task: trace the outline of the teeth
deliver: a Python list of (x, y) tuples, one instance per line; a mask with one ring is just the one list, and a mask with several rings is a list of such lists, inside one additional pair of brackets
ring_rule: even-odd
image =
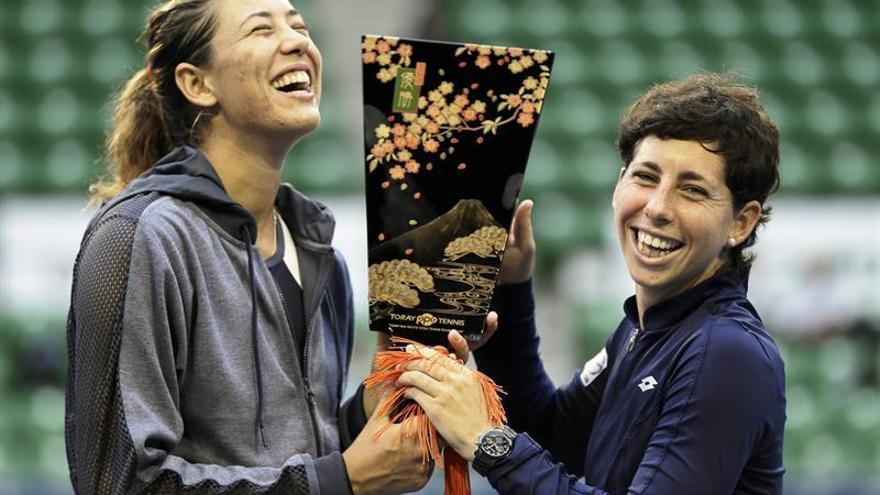
[(669, 250), (678, 247), (679, 243), (677, 241), (667, 240), (652, 236), (640, 230), (638, 230), (637, 238), (640, 250), (644, 247), (649, 247), (658, 250)]
[(288, 73), (272, 82), (272, 86), (277, 89), (296, 83), (303, 83), (307, 86), (310, 86), (311, 80), (307, 71), (301, 70), (297, 70)]

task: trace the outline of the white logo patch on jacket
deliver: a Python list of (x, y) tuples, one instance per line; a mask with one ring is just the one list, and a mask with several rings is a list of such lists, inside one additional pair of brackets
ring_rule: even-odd
[(607, 366), (607, 353), (604, 347), (600, 352), (588, 361), (585, 364), (580, 375), (580, 380), (583, 386), (586, 387), (597, 377), (604, 371)]
[(642, 392), (646, 392), (646, 391), (654, 389), (658, 383), (653, 376), (647, 376), (641, 380), (638, 386)]

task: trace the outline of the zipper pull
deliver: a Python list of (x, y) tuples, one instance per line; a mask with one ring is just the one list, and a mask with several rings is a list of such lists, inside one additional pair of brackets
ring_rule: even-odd
[(626, 352), (628, 352), (632, 350), (634, 346), (640, 330), (638, 326), (635, 326), (629, 338), (627, 343)]

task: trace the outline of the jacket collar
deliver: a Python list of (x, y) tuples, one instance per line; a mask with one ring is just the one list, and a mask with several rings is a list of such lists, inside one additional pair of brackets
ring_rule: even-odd
[[(242, 206), (230, 197), (214, 167), (200, 151), (187, 145), (176, 149), (161, 159), (152, 167), (130, 183), (127, 188), (103, 207), (104, 211), (132, 196), (152, 192), (156, 192), (194, 203), (223, 229), (231, 235), (244, 241), (244, 232), (251, 232), (250, 244), (256, 241), (256, 223), (252, 215)], [(282, 184), (276, 196), (276, 204), (282, 217), (291, 228), (291, 232), (297, 242), (302, 242), (307, 245), (329, 247), (335, 226), (335, 221), (329, 210), (322, 204), (306, 197), (288, 184)]]
[[(679, 294), (648, 308), (644, 315), (644, 332), (665, 330), (678, 324), (704, 303), (710, 299), (729, 294), (747, 295), (748, 271), (741, 276), (729, 269), (722, 268), (711, 277), (697, 285)], [(626, 300), (623, 307), (626, 316), (634, 325), (638, 326), (639, 322), (638, 310), (635, 295)]]

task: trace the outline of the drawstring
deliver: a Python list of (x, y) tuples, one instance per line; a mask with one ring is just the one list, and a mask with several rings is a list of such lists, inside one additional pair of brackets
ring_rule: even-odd
[(244, 224), (243, 228), (246, 237), (245, 241), (247, 246), (248, 268), (250, 280), (252, 310), (251, 315), (251, 323), (253, 350), (255, 362), (258, 398), (258, 412), (257, 423), (261, 436), (263, 447), (268, 448), (264, 431), (263, 418), (263, 395), (262, 374), (258, 342), (257, 303), (251, 239), (251, 234), (248, 226)]

